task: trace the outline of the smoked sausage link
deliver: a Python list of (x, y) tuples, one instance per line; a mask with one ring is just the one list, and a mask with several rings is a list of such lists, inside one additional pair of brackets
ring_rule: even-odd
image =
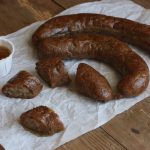
[(63, 59), (71, 59), (76, 58), (74, 59), (88, 58), (95, 59), (101, 62), (107, 63), (113, 67), (122, 75), (122, 79), (119, 81), (118, 85), (118, 89), (119, 93), (123, 95), (125, 97), (131, 97), (139, 95), (139, 94), (145, 90), (148, 85), (149, 81), (149, 70), (147, 65), (142, 58), (129, 48), (128, 45), (112, 37), (105, 36), (103, 35), (89, 34), (79, 33), (81, 34), (68, 35), (57, 37), (51, 37), (41, 40), (37, 45), (38, 50), (37, 51), (40, 57), (40, 58), (44, 58), (59, 57)]
[(40, 40), (51, 36), (56, 36), (69, 33), (76, 32), (84, 32), (97, 33), (114, 36), (115, 37), (121, 40), (129, 43), (139, 47), (146, 51), (150, 52), (150, 26), (148, 25), (143, 24), (123, 18), (114, 17), (112, 16), (108, 16), (100, 14), (80, 13), (81, 14), (76, 14), (61, 16), (55, 17), (51, 19), (39, 27), (33, 36), (33, 42), (36, 43)]

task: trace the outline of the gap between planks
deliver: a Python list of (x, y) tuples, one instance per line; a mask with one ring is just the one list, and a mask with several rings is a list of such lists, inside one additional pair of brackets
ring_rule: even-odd
[(69, 142), (56, 149), (57, 150), (126, 150), (126, 148), (125, 148), (113, 138), (102, 129), (100, 128), (99, 128), (95, 130), (87, 133), (77, 138), (76, 139)]

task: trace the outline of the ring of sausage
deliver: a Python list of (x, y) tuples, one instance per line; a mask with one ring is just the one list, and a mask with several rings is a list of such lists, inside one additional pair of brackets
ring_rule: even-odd
[(145, 90), (148, 85), (149, 81), (149, 71), (148, 67), (142, 58), (133, 51), (124, 43), (112, 37), (102, 35), (79, 33), (81, 34), (76, 34), (68, 35), (57, 37), (50, 37), (42, 40), (38, 43), (36, 45), (38, 49), (38, 54), (40, 58), (51, 57), (59, 57), (63, 59), (73, 59), (73, 58), (77, 59), (86, 58), (95, 59), (99, 61), (101, 61), (110, 65), (116, 69), (122, 76), (122, 78), (118, 84), (118, 89), (119, 93), (125, 97), (131, 97), (139, 95), (139, 94)]
[[(120, 18), (116, 17), (103, 15), (99, 14), (93, 14), (86, 13), (82, 14), (77, 14), (62, 16), (55, 17), (51, 19), (39, 27), (33, 35), (32, 40), (34, 44), (38, 49), (38, 53), (41, 58), (45, 57), (49, 57), (58, 56), (64, 59), (73, 58), (90, 58), (99, 60), (111, 65), (122, 75), (122, 79), (118, 84), (119, 93), (125, 97), (137, 96), (138, 95), (145, 90), (148, 85), (149, 81), (149, 71), (147, 66), (143, 59), (130, 49), (126, 44), (115, 39), (116, 38), (134, 45), (139, 47), (146, 51), (150, 52), (149, 48), (150, 46), (150, 26), (148, 25), (138, 23), (124, 18)], [(97, 35), (84, 35), (85, 33), (96, 33), (113, 36), (115, 38)], [(84, 34), (74, 35), (66, 35), (68, 34), (73, 34), (76, 33), (84, 33)], [(65, 35), (67, 36), (61, 36)]]
[(150, 52), (150, 26), (148, 25), (138, 23), (124, 18), (120, 18), (111, 16), (109, 16), (98, 14), (80, 13), (82, 14), (76, 14), (61, 16), (55, 17), (51, 19), (39, 27), (37, 31), (34, 33), (33, 38), (33, 42), (35, 43), (40, 40), (51, 36), (57, 36), (62, 34), (66, 34), (72, 32), (88, 32), (92, 33), (96, 32), (97, 33), (110, 35), (129, 43), (139, 47), (146, 51)]

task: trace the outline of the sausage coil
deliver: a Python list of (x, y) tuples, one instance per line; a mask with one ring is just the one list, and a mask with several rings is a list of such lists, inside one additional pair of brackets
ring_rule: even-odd
[(146, 64), (142, 58), (133, 51), (124, 43), (112, 37), (104, 36), (105, 35), (88, 34), (79, 34), (69, 35), (57, 37), (51, 37), (44, 39), (38, 43), (37, 48), (38, 46), (38, 53), (41, 58), (50, 57), (59, 57), (63, 59), (73, 59), (73, 58), (77, 59), (86, 58), (95, 59), (97, 60), (108, 64), (115, 68), (122, 76), (122, 78), (118, 84), (118, 87), (119, 93), (125, 97), (130, 97), (139, 95), (139, 94), (145, 90), (148, 85), (149, 81), (149, 70)]
[(77, 14), (61, 16), (56, 17), (51, 19), (39, 27), (37, 31), (34, 33), (33, 38), (33, 42), (35, 43), (40, 40), (51, 36), (56, 36), (73, 32), (84, 32), (97, 33), (114, 36), (115, 37), (119, 39), (139, 47), (146, 51), (150, 52), (150, 26), (148, 25), (138, 23), (124, 18), (120, 18), (116, 17), (103, 15), (99, 14), (92, 14), (85, 13), (81, 14)]

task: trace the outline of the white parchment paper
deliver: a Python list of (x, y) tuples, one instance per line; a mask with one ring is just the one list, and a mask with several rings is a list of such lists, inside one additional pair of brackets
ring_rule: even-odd
[[(79, 95), (75, 92), (71, 91), (66, 87), (51, 89), (42, 81), (44, 85), (44, 89), (36, 98), (28, 100), (16, 99), (11, 99), (4, 96), (0, 92), (0, 143), (8, 150), (51, 150), (89, 131), (94, 129), (107, 122), (112, 118), (118, 114), (126, 110), (132, 106), (146, 97), (150, 95), (150, 85), (146, 91), (139, 96), (135, 98), (126, 99), (122, 99), (118, 101), (113, 101), (106, 103), (95, 102), (92, 100), (83, 96)], [(147, 10), (136, 4), (130, 1), (126, 0), (105, 0), (91, 3), (87, 3), (75, 6), (62, 12), (60, 15), (70, 14), (75, 13), (82, 13), (86, 12), (91, 13), (97, 13), (122, 17), (138, 21), (138, 22), (145, 23), (150, 25), (150, 10)], [(19, 123), (19, 116), (24, 112), (30, 109), (40, 105), (45, 105), (52, 108), (59, 114), (61, 119), (64, 123), (65, 127), (65, 131), (54, 135), (49, 137), (39, 137), (25, 130)], [(15, 53), (13, 59), (13, 65), (10, 74), (0, 80), (0, 88), (5, 84), (7, 80), (13, 76), (19, 71), (24, 69), (38, 76), (35, 70), (35, 62), (37, 61), (36, 54), (32, 46), (31, 41), (31, 37), (33, 33), (43, 22), (37, 22), (12, 34), (2, 37), (8, 39), (14, 43), (15, 47)], [(118, 81), (118, 74), (111, 68), (101, 63), (96, 62), (91, 60), (83, 60), (79, 61), (71, 60), (64, 62), (67, 68), (73, 79), (78, 65), (81, 61), (82, 62), (89, 64), (102, 73), (109, 81), (114, 89)], [(148, 56), (144, 53), (132, 47), (147, 63), (150, 68), (150, 56)], [(74, 84), (73, 81), (69, 88), (74, 88)]]

